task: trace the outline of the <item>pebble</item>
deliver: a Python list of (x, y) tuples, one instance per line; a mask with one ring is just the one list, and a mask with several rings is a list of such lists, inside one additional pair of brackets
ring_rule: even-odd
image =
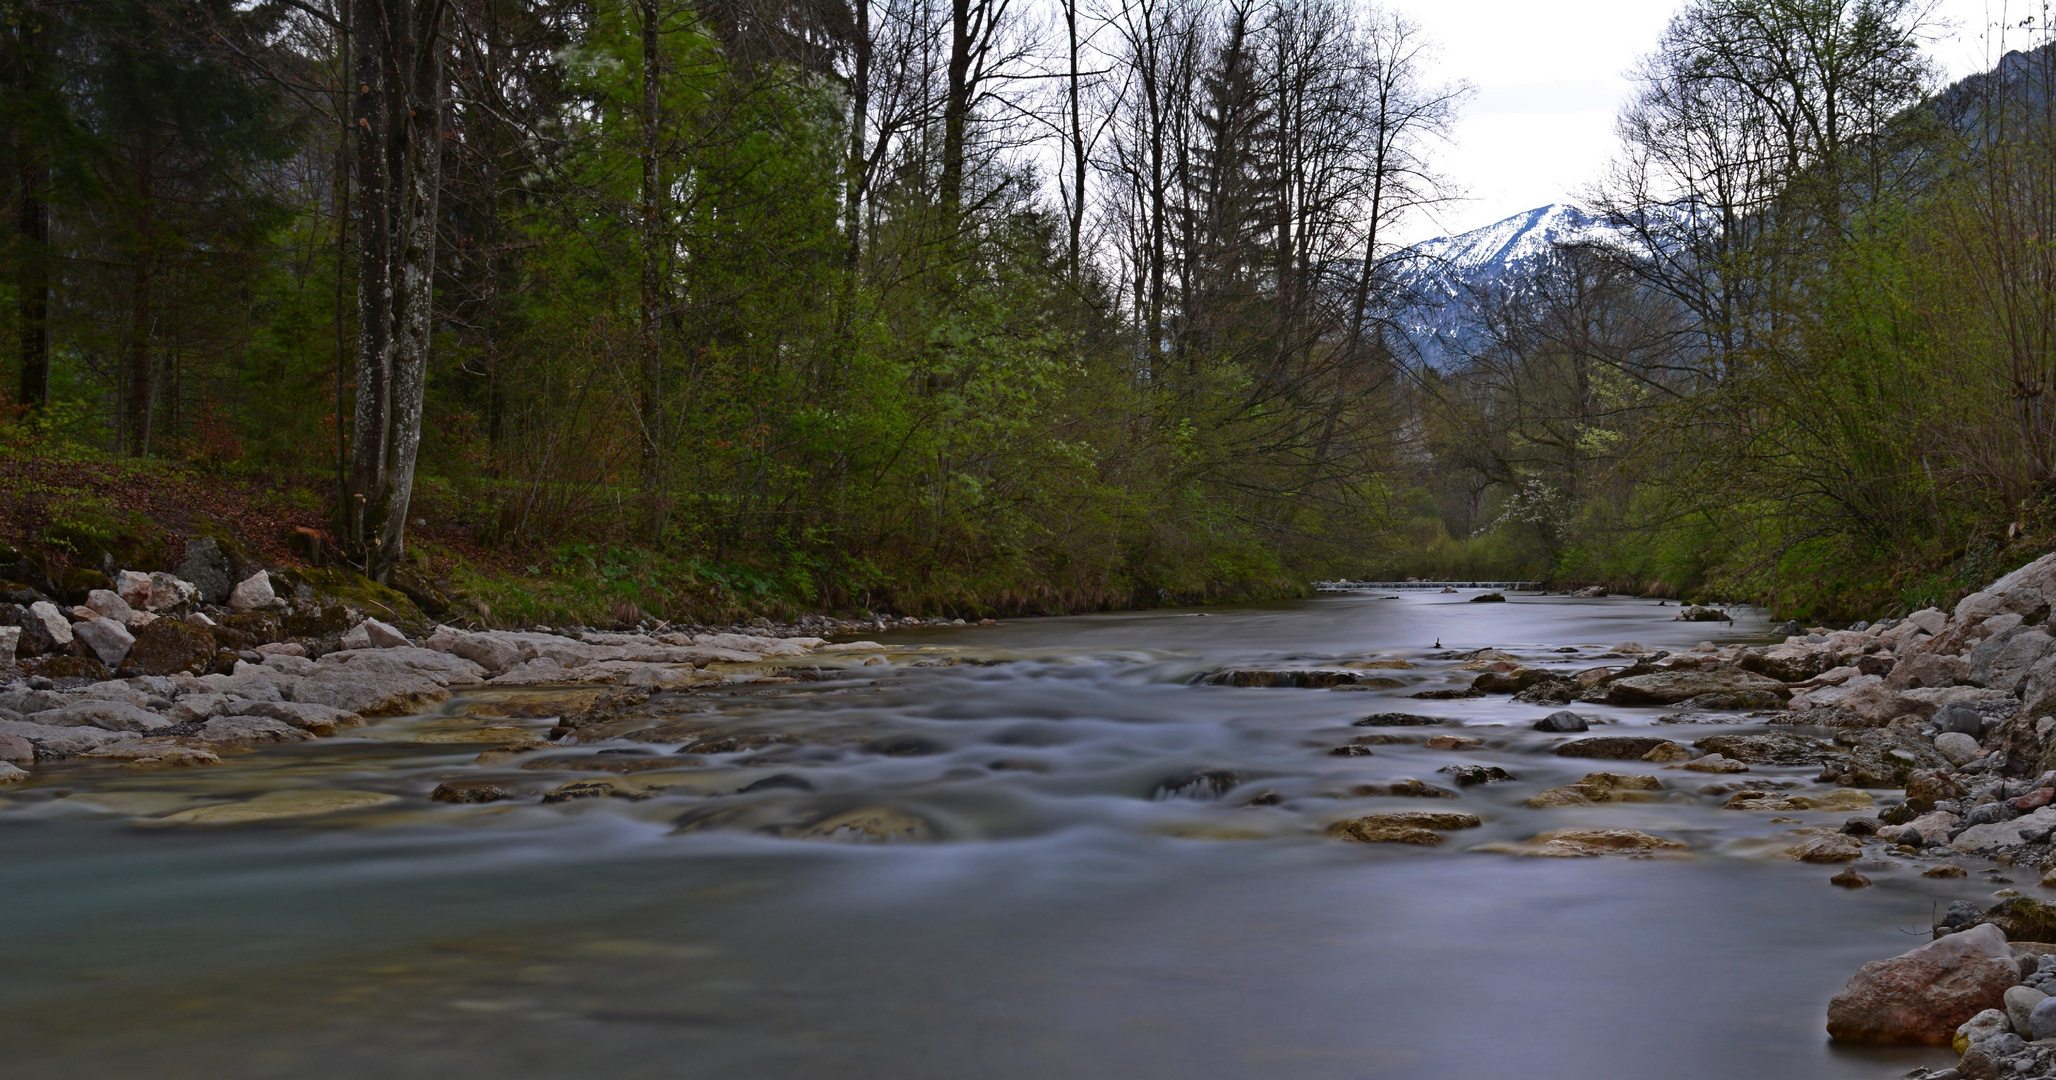
[(1863, 888), (1872, 884), (1871, 880), (1858, 872), (1852, 867), (1847, 867), (1841, 872), (1830, 878), (1830, 883), (1839, 887), (1852, 888)]

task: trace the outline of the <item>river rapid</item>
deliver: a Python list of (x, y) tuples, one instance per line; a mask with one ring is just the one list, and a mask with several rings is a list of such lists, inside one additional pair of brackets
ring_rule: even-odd
[[(1662, 649), (1766, 638), (1762, 620), (1689, 625), (1649, 600), (1346, 594), (1250, 608), (1077, 617), (881, 635), (883, 663), (853, 652), (828, 679), (657, 696), (647, 706), (668, 721), (760, 738), (679, 756), (674, 742), (630, 740), (509, 755), (488, 748), (552, 727), (552, 691), (473, 690), (430, 715), (383, 720), (339, 738), (262, 748), (206, 770), (53, 765), (0, 798), (0, 1074), (17, 1077), (514, 1077), (1243, 1078), (1879, 1078), (1955, 1060), (1946, 1050), (1833, 1048), (1822, 1031), (1827, 1000), (1859, 965), (1924, 943), (1931, 913), (1952, 899), (1988, 899), (2012, 872), (1972, 858), (1966, 880), (1924, 880), (1915, 864), (1859, 863), (1873, 888), (1831, 888), (1835, 868), (1781, 859), (1802, 828), (1838, 825), (1849, 813), (1722, 810), (1727, 791), (1782, 783), (1819, 794), (1810, 766), (1723, 776), (1550, 755), (1565, 737), (1530, 730), (1552, 708), (1494, 698), (1412, 701), (1407, 694), (1467, 683), (1457, 652), (1487, 647), (1573, 671), (1627, 640)], [(1631, 828), (1686, 842), (1689, 852), (1651, 859), (1531, 858), (1467, 850), (1563, 827)], [(1352, 843), (1323, 835), (1338, 818), (1398, 810), (1465, 810), (1485, 820), (1434, 847)], [(1349, 691), (1197, 685), (1221, 667), (1315, 667), (1381, 659), (1417, 665), (1376, 671), (1398, 685)], [(1531, 810), (1524, 800), (1595, 770), (1659, 775), (1667, 791), (1646, 801)], [(166, 819), (197, 807), (363, 792), (359, 809), (235, 825), (176, 825)], [(1665, 710), (1576, 706), (1613, 722), (1590, 734), (1652, 733), (1679, 740), (1762, 729), (1732, 713), (1724, 726), (1657, 723)], [(427, 801), (439, 782), (497, 779), (523, 797), (474, 807)], [(1456, 800), (1362, 796), (1356, 789), (1409, 777), (1461, 792)], [(1390, 709), (1447, 718), (1446, 727), (1364, 728), (1353, 721)], [(1496, 764), (1515, 780), (1460, 789), (1441, 768)], [(537, 795), (598, 777), (618, 794), (544, 804)], [(1431, 750), (1425, 738), (1454, 732), (1484, 740), (1475, 749)], [(1391, 736), (1360, 757), (1329, 753), (1369, 732)]]

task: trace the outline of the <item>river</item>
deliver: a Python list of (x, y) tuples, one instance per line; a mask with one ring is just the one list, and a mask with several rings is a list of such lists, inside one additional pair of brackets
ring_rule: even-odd
[[(209, 769), (151, 771), (53, 765), (0, 799), (0, 1074), (18, 1077), (490, 1077), (1267, 1078), (1881, 1078), (1954, 1060), (1946, 1051), (1833, 1048), (1823, 1033), (1825, 1003), (1859, 964), (1917, 946), (1937, 904), (1991, 895), (2003, 870), (1974, 859), (1964, 881), (1924, 880), (1913, 865), (1864, 862), (1871, 889), (1831, 888), (1831, 868), (1776, 858), (1800, 826), (1837, 825), (1847, 814), (1724, 811), (1718, 783), (1811, 782), (1815, 768), (1758, 767), (1742, 778), (1555, 757), (1531, 723), (1552, 709), (1489, 698), (1419, 702), (1404, 695), (1467, 680), (1451, 652), (1486, 647), (1578, 667), (1626, 640), (1660, 648), (1764, 638), (1763, 621), (1685, 625), (1651, 601), (1515, 595), (1504, 605), (1422, 593), (1339, 595), (1275, 605), (1078, 617), (880, 635), (892, 658), (827, 680), (674, 696), (670, 715), (724, 731), (777, 733), (795, 740), (616, 774), (520, 767), (559, 754), (477, 756), (511, 728), (548, 729), (531, 693), (467, 692), (431, 716), (388, 719), (335, 739), (256, 750)], [(1634, 828), (1688, 842), (1689, 854), (1643, 860), (1526, 858), (1466, 850), (1563, 826)], [(352, 811), (239, 826), (168, 826), (167, 815), (250, 797), (337, 790), (400, 797)], [(1225, 666), (1311, 666), (1405, 659), (1386, 690), (1207, 687), (1194, 678)], [(1331, 820), (1375, 811), (1467, 809), (1486, 821), (1436, 847), (1348, 843), (1321, 834)], [(1522, 806), (1536, 792), (1599, 770), (1655, 773), (1670, 791), (1651, 801), (1539, 810)], [(1439, 800), (1358, 797), (1355, 786), (1410, 777), (1445, 786), (1456, 764), (1496, 764), (1517, 777)], [(1387, 709), (1445, 716), (1483, 746), (1430, 751), (1422, 737), (1456, 728), (1355, 728), (1353, 720)], [(525, 793), (517, 802), (455, 807), (425, 800), (440, 781), (497, 777)], [(600, 775), (635, 796), (540, 804), (534, 794)], [(1576, 706), (1615, 721), (1599, 735), (1656, 723), (1661, 711)], [(1369, 730), (1398, 736), (1361, 757), (1328, 754)], [(1670, 724), (1657, 733), (1680, 740), (1753, 729)], [(808, 823), (854, 812), (858, 825), (807, 839)], [(613, 757), (670, 753), (671, 745), (625, 742)], [(861, 844), (863, 819), (899, 839)]]

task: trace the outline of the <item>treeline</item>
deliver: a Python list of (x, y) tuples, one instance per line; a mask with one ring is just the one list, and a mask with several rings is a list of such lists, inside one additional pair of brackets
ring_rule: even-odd
[(1389, 311), (1400, 221), (1444, 195), (1427, 158), (1461, 94), (1436, 82), (1411, 25), (1349, 0), (1144, 0), (1037, 7), (993, 0), (4, 0), (1, 177), (13, 215), (2, 258), (11, 453), (52, 453), (64, 445), (270, 475), (323, 501), (345, 558), (382, 579), (409, 558), (407, 528), (427, 519), (489, 549), (660, 577), (714, 579), (830, 605), (926, 609), (1048, 609), (1265, 593), (1386, 550), (1406, 391)]
[[(1472, 354), (1428, 378), (1430, 462), (1414, 474), (1420, 489), (1442, 497), (1415, 525), (1422, 549), (1405, 567), (1493, 566), (1501, 572), (1763, 600), (1785, 614), (1857, 617), (1948, 598), (2056, 541), (2056, 95), (2056, 49), (2010, 52), (1994, 71), (1940, 91), (1921, 48), (1927, 6), (1910, 0), (1694, 0), (1640, 69), (1641, 96), (1620, 120), (1625, 153), (1588, 203), (1610, 221), (1600, 239), (1558, 251), (1532, 274), (1470, 297)], [(2022, 24), (2011, 32), (2036, 44), (2050, 39), (2049, 25)]]

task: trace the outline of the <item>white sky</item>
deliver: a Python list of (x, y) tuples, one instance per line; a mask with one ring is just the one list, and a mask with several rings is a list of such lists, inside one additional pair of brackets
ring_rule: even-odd
[[(1682, 6), (1682, 0), (1384, 0), (1387, 7), (1410, 16), (1436, 42), (1445, 78), (1467, 81), (1477, 90), (1455, 133), (1455, 144), (1441, 157), (1442, 169), (1468, 193), (1467, 200), (1442, 210), (1439, 221), (1418, 223), (1415, 238), (1465, 231), (1544, 204), (1574, 200), (1578, 191), (1600, 175), (1615, 149), (1614, 116), (1634, 90), (1624, 76), (1638, 58), (1653, 48), (1671, 14)], [(1951, 79), (1984, 69), (2002, 53), (1984, 30), (2010, 12), (2016, 19), (2041, 0), (1938, 0), (1936, 14), (1944, 23), (1929, 50)]]

